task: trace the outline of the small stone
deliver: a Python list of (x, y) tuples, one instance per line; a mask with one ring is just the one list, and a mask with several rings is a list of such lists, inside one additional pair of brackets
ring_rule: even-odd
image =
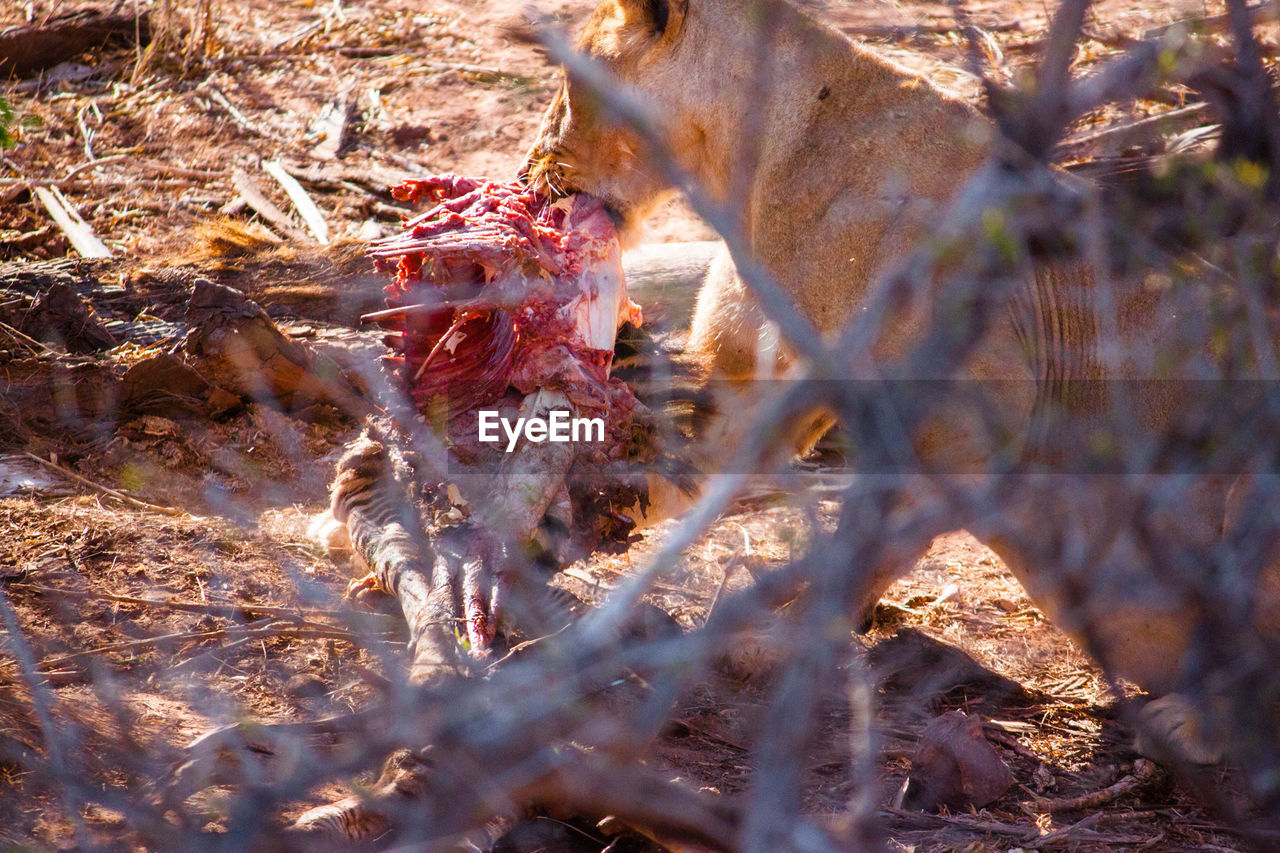
[(1014, 782), (1013, 774), (984, 735), (980, 718), (959, 712), (949, 712), (934, 719), (924, 731), (918, 750), (912, 760), (912, 766), (902, 800), (903, 808), (930, 811), (945, 807), (954, 812), (964, 811), (971, 807), (982, 808), (1002, 796)]
[(1053, 774), (1046, 765), (1040, 764), (1035, 769), (1032, 776), (1032, 784), (1036, 791), (1043, 792), (1055, 788), (1057, 783)]
[(289, 678), (284, 687), (284, 692), (289, 696), (297, 699), (318, 698), (328, 694), (328, 688), (321, 679), (308, 673), (298, 673)]

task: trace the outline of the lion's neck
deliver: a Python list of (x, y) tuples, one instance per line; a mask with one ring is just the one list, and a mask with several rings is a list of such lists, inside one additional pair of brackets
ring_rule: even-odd
[[(897, 120), (892, 113), (901, 107), (913, 115), (946, 109), (949, 99), (917, 74), (856, 45), (837, 30), (812, 19), (783, 0), (758, 0), (751, 15), (741, 13), (741, 0), (712, 0), (691, 7), (690, 33), (684, 48), (698, 55), (690, 58), (691, 65), (703, 67), (696, 77), (703, 85), (674, 94), (682, 106), (677, 112), (698, 126), (699, 150), (692, 152), (687, 165), (703, 187), (719, 200), (741, 210), (744, 223), (753, 219), (751, 190), (762, 185), (761, 176), (811, 165), (796, 162), (797, 154), (804, 154), (824, 111), (838, 110), (847, 119), (844, 126), (863, 127), (869, 133)], [(726, 57), (739, 61), (725, 72)]]
[(699, 86), (671, 91), (680, 104), (676, 112), (698, 127), (700, 144), (687, 165), (703, 187), (723, 202), (750, 185), (768, 150), (794, 150), (793, 142), (803, 133), (806, 116), (796, 106), (816, 96), (822, 85), (824, 57), (838, 52), (847, 58), (849, 44), (843, 36), (810, 19), (782, 0), (761, 0), (751, 5), (752, 14), (743, 14), (741, 0), (711, 0), (691, 6), (683, 48), (690, 53), (687, 66), (699, 69), (689, 76), (699, 81)]

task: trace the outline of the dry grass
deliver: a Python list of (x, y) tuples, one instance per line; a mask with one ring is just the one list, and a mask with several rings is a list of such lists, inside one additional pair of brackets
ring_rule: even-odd
[[(384, 187), (403, 175), (435, 171), (512, 173), (551, 90), (553, 75), (529, 44), (504, 39), (510, 12), (501, 2), (445, 5), (430, 14), (408, 2), (313, 6), (255, 0), (239, 7), (202, 0), (190, 8), (164, 0), (151, 9), (154, 40), (141, 54), (119, 50), (91, 56), (92, 75), (8, 92), (18, 114), (39, 124), (19, 129), (20, 147), (5, 155), (0, 226), (5, 261), (63, 257), (67, 242), (45, 220), (26, 184), (55, 181), (123, 262), (103, 268), (128, 283), (145, 314), (163, 303), (165, 267), (177, 260), (240, 286), (316, 340), (347, 332), (329, 282), (357, 269), (356, 242), (394, 228), (400, 214)], [(366, 704), (404, 664), (399, 644), (279, 636), (228, 648), (230, 635), (124, 648), (136, 639), (249, 626), (253, 606), (340, 609), (346, 569), (315, 551), (303, 536), (307, 517), (322, 508), (334, 454), (353, 433), (349, 421), (311, 422), (253, 411), (220, 423), (135, 422), (81, 447), (42, 437), (78, 473), (153, 501), (190, 508), (196, 515), (171, 520), (84, 494), (39, 493), (0, 498), (0, 569), (23, 636), (37, 662), (94, 651), (54, 670), (51, 710), (82, 743), (86, 778), (94, 785), (145, 784), (140, 771), (96, 759), (127, 746), (169, 759), (198, 733), (241, 714), (268, 721), (309, 719)], [(1133, 770), (1128, 729), (1117, 719), (1121, 703), (1094, 665), (1041, 616), (995, 557), (963, 533), (941, 537), (915, 571), (889, 591), (876, 633), (848, 640), (849, 655), (871, 654), (905, 627), (963, 650), (991, 675), (1021, 684), (1025, 696), (960, 683), (925, 698), (909, 688), (932, 674), (907, 668), (881, 689), (877, 762), (885, 805), (900, 785), (929, 710), (979, 709), (1021, 783), (983, 815), (925, 818), (886, 812), (884, 826), (897, 850), (1008, 849), (1037, 842), (1060, 849), (1243, 849), (1241, 839), (1166, 777), (1091, 814), (1037, 814), (1027, 803), (1097, 791)], [(760, 568), (784, 566), (816, 532), (833, 527), (835, 506), (815, 496), (808, 506), (740, 505), (707, 530), (648, 599), (687, 628), (703, 625), (722, 584), (728, 592), (745, 587), (744, 535)], [(747, 749), (768, 701), (767, 679), (711, 679), (683, 698), (656, 747), (656, 760), (700, 787), (733, 795), (748, 783)], [(133, 844), (135, 828), (117, 810), (67, 801), (5, 753), (0, 756), (0, 840), (16, 845)], [(349, 241), (323, 254), (313, 247), (276, 245), (250, 212), (235, 206), (234, 167), (253, 171), (267, 157), (281, 157), (318, 201), (332, 232)], [(834, 697), (805, 763), (803, 803), (810, 814), (840, 813), (849, 800), (848, 698)], [(1039, 5), (1012, 1), (976, 9), (989, 20), (1022, 17), (1022, 31), (994, 31), (988, 56), (1004, 79), (1015, 79), (1031, 62), (1044, 25)], [(0, 748), (39, 749), (46, 739), (12, 653), (0, 659)], [(954, 32), (883, 45), (895, 56), (964, 89), (964, 41)], [(338, 162), (314, 157), (313, 120), (343, 91), (358, 100), (356, 146)], [(558, 581), (592, 601), (656, 549), (657, 530), (624, 557), (596, 557)], [(31, 585), (243, 608), (241, 615), (173, 611), (88, 597), (58, 599)], [(1137, 10), (1115, 3), (1098, 11), (1099, 22), (1136, 33), (1175, 14), (1157, 3)], [(851, 26), (914, 13), (879, 4), (832, 7), (837, 22)], [(674, 207), (656, 224), (657, 235), (703, 238), (708, 232), (682, 207)], [(286, 806), (286, 819), (347, 789), (333, 782)], [(1106, 39), (1085, 40), (1079, 58), (1082, 69), (1115, 52)], [(128, 344), (112, 354), (120, 371), (154, 350)], [(1137, 115), (1168, 109), (1183, 92), (1132, 105)], [(206, 816), (215, 829), (228, 817), (211, 801)], [(264, 179), (269, 198), (288, 211), (285, 194)], [(586, 3), (564, 4), (566, 17), (582, 18)], [(385, 55), (351, 55), (350, 47), (386, 48)], [(1102, 125), (1120, 117), (1112, 108), (1088, 119)], [(1050, 835), (1090, 817), (1076, 834)], [(503, 75), (477, 74), (476, 66), (501, 68)]]

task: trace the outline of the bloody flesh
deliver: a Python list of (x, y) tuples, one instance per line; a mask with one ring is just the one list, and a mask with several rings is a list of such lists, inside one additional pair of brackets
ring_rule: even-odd
[(640, 309), (626, 297), (617, 233), (602, 205), (592, 197), (572, 196), (555, 202), (522, 185), (447, 175), (403, 182), (392, 191), (399, 200), (434, 203), (428, 211), (407, 221), (399, 234), (373, 243), (368, 252), (383, 270), (395, 274), (386, 291), (389, 309), (371, 316), (393, 333), (386, 339), (394, 354), (386, 359), (416, 407), (424, 412), (444, 402), (451, 421), (499, 400), (512, 389), (524, 395), (543, 387), (562, 390), (574, 405), (604, 412), (623, 404), (616, 414), (625, 416), (635, 403), (625, 385), (609, 377), (615, 333), (623, 321), (640, 322)]
[[(606, 545), (625, 546), (634, 524), (622, 511), (647, 501), (643, 479), (627, 468), (645, 431), (644, 410), (625, 383), (609, 375), (617, 331), (623, 322), (641, 323), (639, 308), (626, 297), (617, 232), (600, 202), (580, 195), (554, 201), (520, 184), (444, 175), (406, 182), (392, 189), (396, 199), (432, 203), (426, 212), (406, 222), (400, 234), (375, 242), (368, 251), (383, 271), (395, 274), (386, 289), (388, 309), (368, 316), (389, 329), (387, 364), (401, 389), (429, 422), (439, 423), (442, 407), (452, 458), (462, 466), (453, 475), (476, 472), (481, 461), (499, 459), (495, 477), (481, 477), (485, 494), (467, 496), (480, 531), (463, 566), (459, 591), (472, 654), (488, 653), (500, 607), (502, 581), (486, 568), (503, 541), (526, 544), (550, 511), (568, 531), (567, 548), (555, 548), (559, 560)], [(479, 410), (488, 408), (537, 414), (552, 406), (572, 409), (572, 416), (599, 418), (605, 423), (603, 439), (572, 446), (533, 442), (509, 454), (478, 439)]]

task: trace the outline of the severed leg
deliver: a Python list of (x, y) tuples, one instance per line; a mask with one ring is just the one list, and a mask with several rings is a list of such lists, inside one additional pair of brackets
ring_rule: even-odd
[(345, 525), (356, 559), (368, 567), (369, 575), (352, 583), (357, 588), (382, 590), (396, 597), (408, 623), (412, 656), (410, 679), (412, 683), (427, 683), (444, 674), (457, 672), (459, 662), (453, 634), (460, 614), (456, 587), (454, 583), (456, 559), (429, 540), (422, 521), (404, 485), (396, 475), (387, 446), (373, 430), (366, 430), (349, 448), (340, 461), (332, 492), (331, 513), (334, 520)]
[[(468, 641), (473, 654), (483, 656), (490, 651), (495, 633), (506, 617), (505, 610), (521, 610), (517, 617), (538, 617), (538, 600), (542, 595), (543, 580), (530, 570), (527, 548), (556, 497), (565, 493), (566, 477), (578, 452), (572, 444), (547, 442), (521, 444), (503, 462), (495, 474), (463, 474), (455, 480), (476, 511), (473, 521), (483, 534), (469, 548), (462, 567), (461, 593)], [(575, 410), (563, 393), (542, 389), (524, 399), (518, 414), (524, 418), (546, 418), (552, 410)]]
[[(350, 447), (339, 462), (328, 513), (313, 530), (327, 536), (330, 544), (341, 541), (344, 527), (355, 563), (368, 571), (350, 584), (347, 594), (362, 598), (377, 590), (395, 596), (409, 625), (413, 654), (412, 677), (415, 682), (431, 679), (433, 672), (455, 669), (460, 661), (455, 636), (461, 633), (472, 657), (487, 657), (509, 601), (523, 615), (539, 616), (536, 600), (543, 581), (528, 570), (526, 548), (555, 497), (564, 491), (565, 479), (577, 451), (568, 443), (526, 443), (511, 454), (496, 473), (458, 475), (456, 484), (476, 511), (468, 526), (429, 536), (405, 485), (398, 476), (385, 439), (368, 429)], [(541, 390), (527, 397), (519, 410), (522, 417), (546, 417), (551, 410), (574, 410), (563, 393)]]

